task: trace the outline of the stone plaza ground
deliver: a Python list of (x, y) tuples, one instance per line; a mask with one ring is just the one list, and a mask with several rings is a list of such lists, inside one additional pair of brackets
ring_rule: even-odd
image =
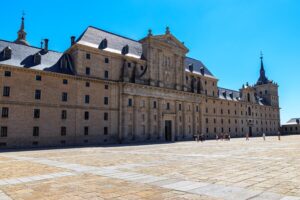
[(213, 200), (217, 199), (240, 200), (245, 199), (300, 200), (300, 136), (284, 136), (279, 142), (277, 137), (267, 137), (266, 142), (261, 138), (250, 138), (249, 142), (242, 138), (226, 141), (184, 142), (147, 145), (139, 145), (75, 148), (43, 150), (15, 151), (0, 153), (0, 200), (9, 199), (23, 199), (32, 200), (51, 199), (55, 200), (62, 199), (70, 200), (97, 199), (126, 199), (130, 200), (141, 199), (194, 199)]

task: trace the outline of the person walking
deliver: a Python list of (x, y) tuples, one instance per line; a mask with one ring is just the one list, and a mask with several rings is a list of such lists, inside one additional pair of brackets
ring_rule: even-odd
[(263, 140), (265, 141), (266, 140), (266, 136), (264, 132), (263, 133)]
[(246, 136), (246, 141), (250, 140), (249, 139), (249, 133), (247, 131)]
[(281, 138), (281, 134), (279, 130), (278, 132), (278, 139), (280, 142)]

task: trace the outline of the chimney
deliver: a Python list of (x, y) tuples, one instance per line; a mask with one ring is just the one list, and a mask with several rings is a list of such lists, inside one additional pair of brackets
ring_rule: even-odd
[(71, 45), (72, 47), (75, 43), (75, 36), (71, 36)]
[(49, 40), (48, 39), (44, 39), (44, 51), (47, 52), (48, 52), (48, 44)]

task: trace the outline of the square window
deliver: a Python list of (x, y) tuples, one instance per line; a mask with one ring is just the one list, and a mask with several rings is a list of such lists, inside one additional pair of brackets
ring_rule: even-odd
[(36, 75), (36, 79), (37, 81), (41, 81), (42, 79), (41, 75)]
[(6, 86), (4, 86), (3, 89), (3, 96), (9, 97), (10, 95), (10, 87)]
[(109, 63), (109, 58), (105, 58), (105, 63)]
[(6, 126), (2, 126), (1, 128), (1, 132), (0, 137), (7, 137), (8, 128)]
[(104, 105), (108, 105), (109, 101), (108, 103), (108, 97), (104, 97)]
[(89, 59), (91, 58), (91, 56), (88, 52), (86, 55), (86, 59), (90, 60)]
[(33, 141), (32, 144), (33, 146), (37, 146), (38, 144), (38, 142), (37, 141)]
[(131, 63), (128, 62), (127, 65), (130, 69), (131, 66)]
[(34, 118), (37, 118), (35, 119), (40, 118), (40, 109), (34, 109)]
[(3, 107), (2, 110), (2, 118), (8, 118), (9, 108), (7, 107)]
[(41, 98), (41, 90), (35, 90), (35, 98), (36, 100), (40, 100)]
[(86, 82), (86, 87), (90, 87), (90, 82)]
[(108, 85), (105, 85), (105, 86), (106, 91), (109, 87)]
[(86, 67), (86, 73), (85, 71), (86, 75), (90, 75), (90, 68), (88, 67)]
[(5, 71), (4, 74), (5, 77), (11, 77), (11, 72), (9, 71)]
[(61, 144), (64, 144), (62, 145), (66, 144), (66, 141), (65, 140), (61, 140)]
[(63, 84), (68, 84), (68, 80), (67, 79), (63, 79)]

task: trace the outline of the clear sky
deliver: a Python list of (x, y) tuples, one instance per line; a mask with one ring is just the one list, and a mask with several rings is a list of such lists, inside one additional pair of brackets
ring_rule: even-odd
[(291, 117), (300, 117), (300, 0), (148, 0), (128, 0), (124, 1), (118, 0), (103, 1), (99, 0), (79, 1), (56, 0), (46, 1), (34, 0), (28, 1), (14, 0), (1, 2), (1, 8), (0, 17), (1, 21), (0, 32), (0, 39), (11, 40), (16, 39), (16, 33), (19, 28), (22, 9), (26, 14), (25, 28), (28, 34), (28, 41), (35, 46), (40, 46), (41, 38), (49, 38), (49, 47), (54, 50), (63, 51), (70, 45), (70, 35), (78, 36), (90, 25), (138, 40), (146, 36), (148, 28), (153, 29), (153, 34), (159, 34), (164, 33), (166, 25), (170, 26), (171, 33), (186, 45), (190, 51), (188, 55), (201, 60), (219, 80), (219, 86), (237, 90), (246, 82), (253, 84), (258, 80), (260, 63), (259, 56), (261, 50), (263, 51), (266, 74), (268, 78), (278, 82), (280, 99), (281, 115), (281, 121), (285, 122)]

